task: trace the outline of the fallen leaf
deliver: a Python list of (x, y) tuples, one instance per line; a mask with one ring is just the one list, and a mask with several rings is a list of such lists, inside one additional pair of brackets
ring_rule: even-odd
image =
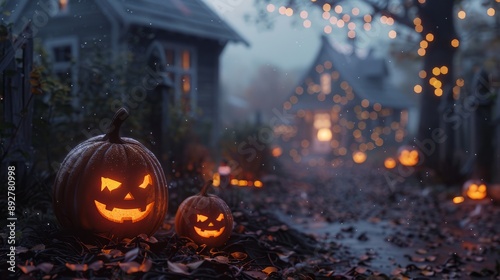
[(51, 271), (54, 266), (52, 263), (44, 262), (45, 263), (40, 263), (40, 264), (36, 266), (36, 270), (37, 269), (47, 274)]
[(21, 246), (17, 246), (19, 247), (16, 247), (16, 253), (19, 254), (24, 253), (29, 251), (29, 249), (25, 247)]
[(367, 270), (367, 268), (365, 267), (359, 266), (355, 268), (355, 271), (360, 274), (364, 274)]
[(92, 263), (93, 264), (88, 265), (88, 269), (95, 271), (97, 271), (101, 269), (103, 267), (104, 263), (103, 261), (99, 260)]
[(424, 262), (425, 260), (425, 258), (424, 257), (416, 256), (411, 256), (410, 260), (414, 262)]
[(32, 265), (28, 265), (24, 266), (22, 265), (18, 265), (18, 266), (21, 270), (23, 273), (27, 274), (31, 273), (31, 272), (36, 270), (36, 267)]
[(140, 264), (136, 262), (132, 261), (132, 262), (122, 262), (118, 264), (121, 269), (128, 274), (131, 274), (140, 271), (139, 268), (140, 268)]
[(189, 267), (186, 265), (182, 263), (173, 263), (169, 261), (168, 262), (168, 269), (172, 272), (187, 275), (189, 275)]
[(288, 252), (278, 253), (277, 254), (280, 259), (281, 260), (285, 262), (289, 262), (289, 257), (293, 255), (294, 254), (296, 253), (293, 251), (286, 251)]
[(224, 256), (216, 256), (212, 259), (219, 263), (228, 264), (229, 262), (229, 261), (228, 257)]
[(396, 276), (406, 272), (406, 269), (404, 268), (398, 267), (394, 269), (391, 273), (391, 275)]
[(276, 232), (280, 230), (280, 226), (272, 226), (268, 228), (267, 231), (270, 232)]
[(199, 260), (201, 261), (198, 261), (186, 264), (186, 265), (189, 269), (194, 270), (198, 268), (206, 261), (202, 260)]
[(268, 275), (274, 272), (278, 272), (278, 269), (275, 267), (267, 267), (263, 269), (262, 272), (266, 273)]
[(102, 249), (101, 251), (105, 256), (109, 258), (113, 258), (120, 257), (124, 255), (122, 251), (115, 249)]
[(144, 242), (140, 242), (140, 247), (145, 250), (148, 251), (150, 250), (150, 245)]
[(83, 271), (81, 272), (87, 271), (88, 267), (88, 265), (86, 264), (72, 264), (66, 263), (66, 267), (71, 270), (74, 271)]
[(133, 260), (138, 257), (139, 252), (139, 248), (134, 248), (126, 253), (124, 258), (123, 262), (129, 262)]
[(425, 276), (429, 277), (430, 276), (434, 276), (435, 274), (435, 272), (434, 271), (426, 270), (422, 270), (420, 273)]
[(433, 262), (438, 258), (435, 256), (430, 255), (432, 256), (428, 256), (427, 255), (426, 260), (430, 262)]
[(141, 263), (140, 270), (143, 272), (147, 272), (151, 269), (152, 265), (152, 260), (148, 258), (146, 258), (145, 260), (144, 258), (142, 265)]
[[(121, 269), (128, 274), (131, 274), (137, 272), (148, 272), (152, 266), (152, 261), (149, 259), (145, 259), (142, 264), (140, 264), (134, 261), (124, 263), (120, 263), (118, 264)], [(169, 267), (170, 269), (170, 264)]]
[(33, 251), (41, 251), (45, 250), (45, 245), (43, 244), (38, 244), (34, 246), (30, 249)]
[(155, 243), (159, 242), (158, 241), (154, 236), (150, 236), (147, 241), (154, 244)]
[(231, 252), (231, 257), (233, 257), (235, 259), (240, 261), (245, 259), (249, 256), (245, 253), (241, 252), (233, 252), (232, 254)]
[(418, 249), (417, 248), (416, 253), (422, 255), (427, 254), (427, 250), (423, 249)]

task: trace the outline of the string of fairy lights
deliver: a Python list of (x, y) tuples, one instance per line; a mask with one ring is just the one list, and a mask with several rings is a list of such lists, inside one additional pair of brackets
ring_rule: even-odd
[[(354, 156), (360, 157), (359, 152), (366, 152), (382, 146), (387, 142), (383, 136), (392, 136), (396, 142), (402, 142), (407, 134), (405, 127), (408, 121), (408, 112), (403, 112), (399, 121), (393, 121), (388, 123), (380, 122), (375, 126), (368, 125), (368, 121), (375, 121), (380, 117), (384, 118), (393, 113), (391, 108), (383, 108), (380, 103), (370, 104), (368, 100), (364, 99), (358, 104), (350, 104), (355, 101), (353, 89), (346, 81), (342, 81), (338, 72), (333, 70), (331, 61), (326, 61), (322, 64), (316, 65), (315, 71), (320, 75), (320, 81), (306, 80), (305, 85), (297, 87), (294, 95), (284, 102), (283, 107), (287, 111), (299, 102), (299, 97), (304, 94), (315, 94), (319, 102), (333, 102), (330, 121), (332, 122), (330, 134), (322, 132), (319, 128), (317, 137), (331, 138), (329, 143), (335, 155), (346, 155), (349, 147)], [(387, 27), (383, 29), (378, 28), (377, 32), (386, 32), (387, 39), (395, 39), (399, 36), (394, 18), (385, 15), (375, 16), (368, 13), (363, 14), (362, 9), (341, 4), (333, 5), (326, 3), (322, 5), (321, 20), (305, 9), (288, 7), (284, 5), (269, 3), (266, 7), (267, 12), (289, 17), (298, 15), (304, 28), (310, 28), (319, 23), (325, 34), (332, 34), (335, 28), (345, 31), (348, 39), (355, 39), (360, 31), (367, 32), (374, 29), (374, 23)], [(427, 82), (431, 85), (436, 96), (443, 96), (443, 85), (442, 78), (449, 73), (448, 65), (435, 66), (429, 74), (424, 69), (417, 73), (422, 82)], [(429, 47), (435, 41), (435, 35), (431, 33), (421, 34), (424, 30), (421, 17), (415, 16), (413, 20), (414, 30), (421, 39), (416, 50), (417, 55), (421, 57), (425, 56)], [(311, 140), (303, 139), (300, 143), (300, 147), (292, 147), (287, 154), (296, 162), (300, 162), (302, 158), (310, 154)], [(330, 98), (325, 92), (323, 78), (327, 73), (332, 83), (337, 82), (344, 93), (332, 93)], [(287, 127), (283, 126), (275, 128), (278, 135), (286, 142), (298, 132), (296, 127)], [(345, 147), (334, 136), (349, 130), (357, 146)], [(465, 83), (463, 78), (457, 78), (452, 88), (454, 99), (458, 100)], [(354, 112), (356, 119), (350, 120), (345, 117), (341, 117), (343, 108), (349, 103)], [(297, 117), (301, 119), (309, 119), (314, 118), (311, 111), (301, 109), (297, 111)], [(491, 17), (495, 16), (498, 5), (485, 8), (485, 15)], [(463, 8), (459, 8), (456, 14), (457, 20), (463, 20), (467, 18), (467, 13)], [(415, 94), (421, 94), (424, 87), (420, 84), (416, 84), (413, 88)], [(450, 42), (451, 47), (457, 48), (461, 45), (458, 38), (453, 38)], [(425, 4), (426, 0), (419, 0), (419, 4)], [(499, 4), (500, 0), (493, 0)], [(315, 161), (313, 165), (319, 164)]]

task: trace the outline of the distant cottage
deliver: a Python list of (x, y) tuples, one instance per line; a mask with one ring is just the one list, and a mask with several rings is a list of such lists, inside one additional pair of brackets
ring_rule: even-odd
[[(162, 143), (168, 133), (166, 123), (169, 107), (178, 106), (196, 118), (212, 121), (210, 141), (213, 145), (218, 130), (217, 125), (219, 118), (219, 56), (228, 42), (248, 43), (201, 0), (159, 0), (88, 0), (84, 1), (64, 0), (42, 0), (38, 1), (20, 0), (7, 2), (6, 9), (11, 14), (3, 21), (14, 23), (13, 31), (19, 31), (31, 20), (35, 38), (41, 39), (52, 60), (55, 73), (73, 85), (73, 95), (78, 97), (78, 64), (96, 49), (111, 50), (111, 55), (130, 51), (134, 56), (134, 62), (142, 63), (144, 69), (146, 64), (162, 78), (160, 85), (150, 91), (148, 100), (156, 109), (153, 116), (159, 120), (154, 123), (153, 133), (157, 143)], [(159, 146), (155, 152), (164, 156), (167, 148)]]
[(349, 156), (358, 151), (367, 152), (382, 147), (398, 146), (406, 139), (409, 114), (409, 109), (413, 107), (409, 100), (405, 99), (397, 90), (388, 83), (389, 74), (387, 65), (383, 59), (376, 58), (370, 53), (364, 58), (360, 58), (356, 54), (346, 55), (339, 52), (330, 43), (327, 38), (323, 35), (321, 48), (312, 65), (293, 93), (283, 105), (285, 110), (296, 119), (293, 125), (280, 125), (274, 128), (276, 133), (288, 151), (284, 151), (297, 162), (307, 158), (328, 155), (332, 157)]

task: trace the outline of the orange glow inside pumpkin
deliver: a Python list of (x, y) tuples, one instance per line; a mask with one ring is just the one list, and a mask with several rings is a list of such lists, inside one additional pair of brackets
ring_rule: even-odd
[(403, 165), (406, 166), (414, 166), (418, 164), (419, 160), (419, 154), (417, 150), (413, 150), (405, 149), (401, 151), (398, 157), (399, 162)]
[(396, 167), (396, 160), (394, 158), (388, 157), (390, 158), (386, 158), (384, 162), (384, 166), (388, 169), (392, 169)]
[(481, 183), (481, 184), (472, 183), (467, 187), (466, 196), (474, 200), (478, 200), (483, 199), (485, 198), (487, 194), (486, 191), (487, 189), (485, 184)]
[[(129, 209), (114, 207), (109, 211), (107, 205), (96, 200), (94, 201), (96, 208), (100, 214), (102, 216), (108, 220), (118, 223), (124, 223), (125, 221), (129, 221), (133, 223), (137, 222), (143, 219), (149, 215), (153, 208), (154, 202), (147, 204), (145, 210), (141, 211), (141, 208), (133, 208)], [(109, 178), (101, 177), (101, 191), (108, 189), (110, 192), (121, 187), (123, 183)], [(150, 174), (144, 176), (144, 181), (137, 187), (144, 189), (153, 183)], [(124, 200), (133, 200), (135, 199), (130, 192), (125, 195)]]
[[(202, 237), (207, 238), (214, 238), (218, 237), (224, 232), (225, 228), (224, 226), (218, 229), (216, 228), (215, 227), (214, 223), (210, 222), (209, 221), (208, 227), (204, 229), (200, 228), (201, 227), (194, 226), (195, 233)], [(197, 214), (197, 222), (206, 222), (209, 218), (210, 217), (201, 214)], [(220, 213), (216, 219), (216, 221), (220, 222), (224, 220), (224, 214)]]

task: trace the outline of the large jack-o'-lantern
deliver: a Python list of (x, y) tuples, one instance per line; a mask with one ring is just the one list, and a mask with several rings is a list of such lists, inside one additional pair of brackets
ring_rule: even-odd
[(213, 183), (209, 181), (198, 195), (191, 196), (182, 202), (177, 211), (175, 219), (175, 229), (178, 235), (190, 238), (195, 242), (199, 244), (205, 244), (209, 247), (217, 247), (223, 245), (229, 238), (231, 234), (233, 226), (233, 217), (230, 209), (226, 203), (220, 198), (214, 195), (207, 194), (208, 187)]
[(75, 231), (91, 232), (105, 235), (109, 237), (133, 237), (141, 233), (152, 234), (160, 227), (166, 214), (168, 197), (166, 180), (160, 164), (154, 155), (145, 147), (134, 139), (119, 137), (119, 131), (122, 123), (128, 116), (128, 112), (122, 108), (115, 114), (107, 134), (94, 137), (81, 143), (67, 154), (56, 177), (53, 194), (54, 211), (58, 220), (62, 226)]
[(487, 188), (485, 183), (480, 181), (481, 180), (469, 180), (464, 183), (463, 188), (463, 196), (469, 198), (473, 200), (481, 200), (487, 197)]
[(401, 165), (410, 167), (415, 166), (419, 163), (420, 159), (419, 151), (417, 149), (410, 146), (402, 146), (398, 151), (398, 160), (401, 164)]

